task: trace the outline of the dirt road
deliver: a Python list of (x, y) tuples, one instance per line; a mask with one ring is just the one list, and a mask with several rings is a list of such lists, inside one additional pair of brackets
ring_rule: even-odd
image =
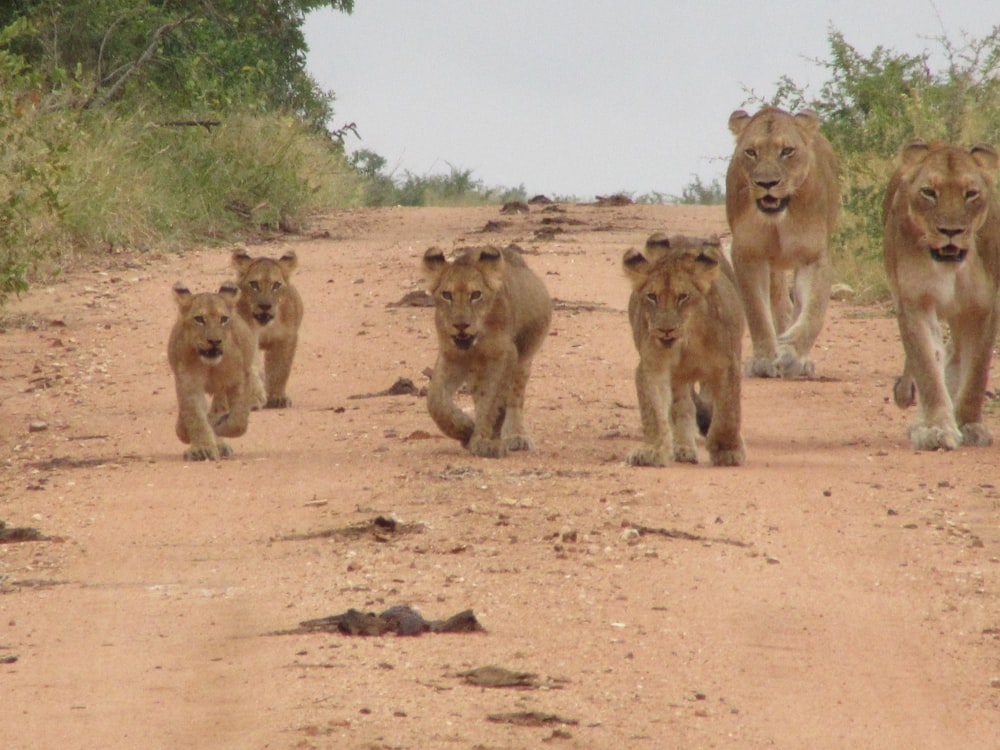
[[(235, 457), (216, 463), (185, 463), (172, 427), (177, 409), (164, 347), (175, 312), (169, 288), (179, 278), (204, 291), (231, 277), (227, 249), (108, 257), (108, 266), (74, 273), (7, 306), (0, 348), (0, 520), (39, 531), (48, 540), (0, 544), (0, 723), (3, 748), (516, 748), (550, 746), (572, 748), (952, 748), (993, 750), (1000, 739), (1000, 447), (918, 455), (904, 439), (907, 419), (887, 398), (902, 359), (895, 324), (884, 310), (834, 302), (815, 354), (817, 379), (793, 382), (753, 380), (744, 383), (745, 468), (713, 469), (706, 462), (654, 470), (627, 467), (622, 459), (640, 436), (621, 255), (653, 231), (707, 234), (726, 231), (722, 208), (561, 206), (563, 210), (502, 217), (496, 209), (388, 209), (333, 212), (310, 234), (249, 248), (252, 255), (297, 251), (306, 316), (289, 390), (294, 407), (253, 413), (248, 435), (233, 441)], [(393, 304), (420, 287), (419, 259), (427, 247), (487, 243), (519, 243), (557, 301), (552, 330), (529, 383), (527, 419), (539, 448), (500, 460), (477, 459), (438, 433), (418, 395), (375, 395), (405, 377), (421, 388), (437, 351), (431, 309)], [(353, 608), (375, 612), (408, 604), (432, 621), (470, 608), (486, 632), (372, 637), (282, 631)], [(526, 674), (509, 687), (479, 686), (460, 674), (489, 664)]]

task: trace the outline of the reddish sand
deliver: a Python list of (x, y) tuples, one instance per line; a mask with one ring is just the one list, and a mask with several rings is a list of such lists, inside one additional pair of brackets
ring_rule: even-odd
[[(708, 748), (925, 748), (993, 750), (1000, 740), (1000, 447), (915, 453), (904, 438), (908, 419), (888, 398), (902, 359), (895, 322), (884, 310), (834, 302), (815, 352), (816, 380), (744, 382), (746, 466), (729, 470), (684, 464), (663, 469), (631, 469), (622, 460), (640, 435), (621, 254), (656, 230), (701, 235), (726, 231), (721, 208), (563, 206), (566, 212), (503, 216), (495, 209), (388, 209), (333, 212), (317, 222), (313, 233), (249, 248), (252, 255), (297, 251), (306, 316), (291, 382), (292, 409), (256, 412), (229, 461), (186, 464), (172, 427), (177, 409), (164, 347), (175, 312), (169, 289), (178, 277), (201, 291), (230, 278), (227, 249), (108, 257), (106, 267), (78, 271), (7, 304), (0, 344), (0, 518), (10, 527), (35, 527), (50, 540), (0, 545), (0, 725), (4, 750), (51, 748), (526, 748)], [(452, 246), (518, 242), (557, 300), (552, 329), (529, 384), (527, 419), (538, 449), (499, 460), (478, 459), (438, 433), (418, 395), (352, 397), (387, 389), (402, 376), (423, 387), (437, 351), (430, 308), (389, 306), (420, 286), (419, 259), (429, 245)], [(377, 612), (396, 604), (409, 604), (433, 620), (471, 607), (486, 633), (356, 637), (335, 633), (273, 634), (351, 608)], [(455, 675), (488, 664), (538, 675), (527, 687), (479, 687)], [(377, 535), (335, 533), (381, 515), (404, 525)], [(513, 711), (556, 715), (539, 726), (520, 726), (488, 718)], [(1000, 436), (996, 410), (987, 418)]]

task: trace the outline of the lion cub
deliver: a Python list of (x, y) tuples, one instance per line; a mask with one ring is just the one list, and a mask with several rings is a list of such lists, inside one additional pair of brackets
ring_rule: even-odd
[[(534, 446), (523, 425), (523, 403), (532, 360), (547, 335), (551, 318), (551, 299), (542, 281), (528, 268), (519, 252), (511, 248), (468, 248), (450, 263), (439, 248), (428, 248), (422, 260), (429, 291), (435, 300), (435, 323), (439, 341), (439, 354), (428, 391), (428, 411), (444, 434), (458, 440), (475, 455), (494, 458), (505, 456), (508, 451), (531, 450)], [(473, 393), (475, 420), (453, 404), (453, 395), (464, 382)]]
[[(192, 294), (183, 283), (178, 282), (172, 289), (180, 312), (168, 341), (168, 360), (174, 375), (179, 410), (176, 428), (178, 439), (191, 446), (184, 453), (185, 460), (215, 460), (232, 455), (232, 450), (222, 437), (239, 437), (246, 432), (251, 404), (251, 366), (255, 348), (254, 335), (235, 310), (240, 291), (235, 285), (224, 284), (217, 293)], [(213, 397), (210, 411), (206, 409), (205, 393)]]
[(288, 251), (277, 260), (265, 257), (251, 258), (245, 250), (235, 250), (232, 255), (232, 264), (239, 274), (238, 281), (241, 292), (238, 309), (240, 315), (256, 334), (259, 348), (264, 352), (263, 381), (260, 374), (259, 357), (255, 358), (255, 407), (274, 408), (289, 408), (292, 403), (286, 390), (297, 345), (298, 332), (303, 316), (303, 304), (300, 294), (291, 283), (291, 276), (297, 265), (297, 257), (294, 251)]
[(627, 250), (623, 258), (623, 268), (633, 287), (628, 309), (634, 340), (640, 359), (635, 378), (645, 444), (632, 449), (626, 462), (635, 466), (663, 466), (675, 461), (697, 463), (695, 385), (700, 383), (699, 405), (709, 408), (706, 444), (713, 466), (737, 466), (744, 463), (745, 453), (741, 432), (741, 351), (744, 322), (740, 299), (732, 279), (732, 271), (718, 244), (682, 237), (670, 238), (658, 232), (648, 239), (643, 251)]
[[(960, 445), (989, 446), (993, 439), (981, 416), (1000, 313), (1000, 207), (993, 191), (1000, 158), (993, 146), (979, 145), (967, 150), (938, 142), (913, 141), (902, 150), (900, 166), (891, 179), (883, 204), (884, 257), (905, 355), (904, 373), (894, 387), (895, 402), (904, 409), (917, 401), (918, 415), (908, 432), (912, 447), (917, 450), (954, 449)], [(944, 345), (940, 323), (945, 322), (950, 330), (950, 340)]]
[[(754, 353), (746, 366), (747, 375), (755, 377), (812, 377), (815, 367), (809, 355), (823, 325), (833, 276), (828, 243), (839, 212), (838, 164), (830, 144), (819, 131), (820, 122), (816, 112), (807, 109), (795, 115), (773, 107), (765, 107), (752, 117), (742, 109), (731, 114), (729, 126), (737, 141), (726, 177), (726, 211), (732, 234), (732, 262), (744, 306)], [(792, 287), (788, 290), (788, 273), (792, 273)]]

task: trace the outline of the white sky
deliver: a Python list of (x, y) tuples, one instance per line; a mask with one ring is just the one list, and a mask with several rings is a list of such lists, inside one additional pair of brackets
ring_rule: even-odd
[(846, 41), (867, 56), (878, 45), (900, 52), (941, 51), (935, 39), (945, 34), (955, 43), (985, 37), (1000, 20), (1000, 5), (987, 0), (597, 0), (356, 0), (353, 15), (318, 10), (307, 18), (308, 69), (321, 86), (336, 93), (334, 126), (356, 122), (362, 141), (349, 136), (348, 149), (369, 148), (388, 160), (388, 168), (423, 175), (468, 169), (488, 186), (525, 187), (529, 194), (587, 197), (618, 192), (679, 194), (696, 174), (706, 183), (723, 175), (733, 142), (726, 123), (732, 110), (744, 107), (749, 90), (768, 99), (783, 74), (816, 95), (827, 74), (808, 59), (829, 59), (828, 31), (831, 25), (843, 33)]

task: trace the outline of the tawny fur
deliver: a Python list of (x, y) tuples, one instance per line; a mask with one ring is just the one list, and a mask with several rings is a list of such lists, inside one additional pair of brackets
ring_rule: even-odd
[[(225, 285), (216, 293), (192, 294), (184, 284), (178, 283), (172, 289), (178, 306), (178, 317), (169, 336), (168, 360), (174, 375), (178, 405), (176, 432), (179, 439), (190, 446), (184, 453), (185, 460), (214, 460), (231, 455), (232, 451), (224, 437), (239, 437), (246, 432), (252, 400), (251, 369), (255, 346), (253, 334), (235, 310), (240, 290), (234, 285)], [(207, 408), (205, 394), (212, 396), (211, 409)]]
[(732, 114), (728, 123), (737, 140), (727, 174), (726, 210), (732, 234), (732, 259), (754, 350), (746, 365), (746, 374), (757, 377), (797, 377), (815, 374), (810, 354), (824, 322), (832, 280), (829, 243), (839, 210), (838, 164), (830, 145), (820, 132), (818, 116), (810, 109), (794, 115), (773, 107), (766, 107), (752, 117), (740, 109)]
[[(904, 372), (894, 388), (894, 399), (901, 408), (917, 403), (917, 416), (908, 431), (912, 447), (919, 450), (953, 449), (961, 445), (988, 446), (993, 440), (981, 417), (998, 322), (998, 288), (1000, 284), (1000, 210), (993, 190), (1000, 159), (992, 146), (981, 145), (968, 150), (947, 144), (914, 141), (902, 149), (900, 165), (890, 181), (883, 204), (885, 265), (895, 305), (905, 357)], [(945, 346), (941, 324), (949, 326), (951, 336)]]
[(629, 317), (640, 362), (634, 374), (645, 442), (628, 453), (627, 463), (638, 466), (665, 466), (675, 461), (697, 463), (695, 386), (699, 386), (698, 396), (712, 406), (705, 443), (713, 466), (738, 466), (745, 462), (745, 450), (741, 432), (741, 349), (745, 320), (730, 268), (718, 244), (653, 234), (642, 251), (628, 250), (623, 257), (623, 269), (634, 287), (629, 302)]
[(262, 368), (258, 351), (254, 366), (255, 407), (274, 408), (288, 408), (293, 404), (287, 393), (287, 387), (297, 346), (299, 329), (303, 318), (303, 303), (299, 293), (292, 283), (291, 276), (297, 265), (297, 255), (290, 250), (277, 259), (264, 257), (252, 258), (243, 250), (236, 250), (232, 256), (232, 264), (237, 271), (241, 295), (238, 308), (239, 314), (256, 335), (259, 349), (264, 355)]
[[(448, 262), (440, 249), (430, 248), (423, 257), (423, 267), (429, 290), (435, 300), (435, 324), (440, 348), (427, 396), (429, 414), (444, 434), (461, 442), (473, 454), (485, 457), (503, 457), (509, 451), (530, 450), (535, 446), (524, 425), (525, 392), (533, 358), (547, 336), (551, 318), (551, 299), (542, 281), (528, 268), (519, 252), (510, 248), (467, 248), (454, 261)], [(473, 395), (474, 419), (454, 404), (454, 394), (465, 382)]]

